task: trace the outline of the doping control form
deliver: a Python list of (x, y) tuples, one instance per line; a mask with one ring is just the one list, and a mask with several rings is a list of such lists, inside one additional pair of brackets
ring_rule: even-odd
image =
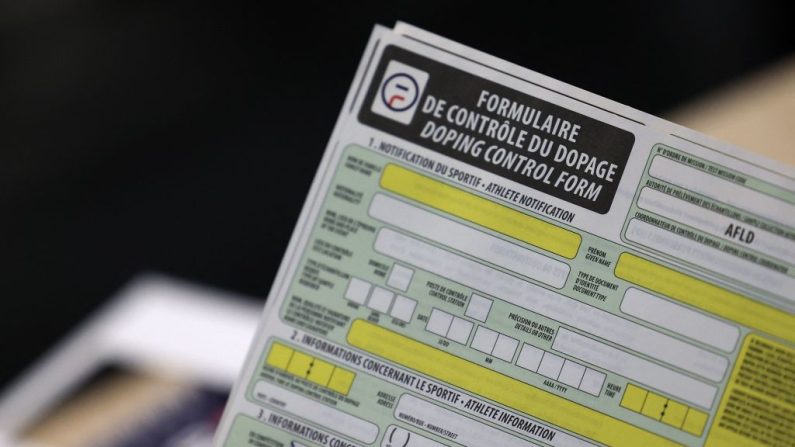
[(795, 170), (399, 22), (394, 29), (375, 27), (266, 304), (263, 318), (218, 430), (215, 445), (270, 447), (612, 446), (621, 447), (708, 446), (795, 446)]

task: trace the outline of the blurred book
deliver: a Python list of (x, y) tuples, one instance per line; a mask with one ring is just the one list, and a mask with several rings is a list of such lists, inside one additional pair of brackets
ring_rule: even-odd
[(255, 331), (262, 304), (258, 301), (158, 275), (145, 275), (132, 281), (105, 307), (44, 356), (5, 391), (0, 398), (0, 445), (22, 445), (32, 447), (108, 446), (113, 447), (161, 446), (166, 447), (209, 446), (224, 404)]

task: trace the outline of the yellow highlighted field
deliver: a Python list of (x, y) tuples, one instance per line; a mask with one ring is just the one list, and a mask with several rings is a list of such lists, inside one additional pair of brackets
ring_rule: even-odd
[(287, 371), (292, 374), (304, 378), (306, 378), (310, 368), (313, 358), (310, 356), (299, 351), (296, 351), (293, 355), (291, 360), (288, 366)]
[(617, 277), (672, 298), (748, 327), (776, 336), (791, 342), (795, 342), (795, 316), (754, 300), (629, 253), (622, 253), (619, 258), (615, 271)]
[(351, 345), (432, 377), (489, 399), (523, 413), (539, 418), (547, 422), (610, 446), (623, 447), (636, 447), (675, 446), (679, 444), (615, 418), (593, 410), (474, 363), (363, 320), (355, 320), (352, 325), (347, 339)]
[(326, 386), (328, 383), (334, 369), (334, 365), (316, 358), (313, 363), (308, 375), (307, 374), (307, 379), (322, 386)]
[(381, 186), (387, 190), (447, 213), (564, 257), (571, 259), (575, 257), (581, 242), (581, 235), (473, 194), (396, 165), (387, 165), (381, 178)]
[[(707, 419), (706, 413), (693, 409), (681, 403), (667, 398), (663, 396), (632, 384), (628, 384), (624, 392), (620, 405), (625, 408), (642, 414), (648, 417), (692, 434), (699, 436)], [(688, 412), (692, 413), (688, 422), (687, 428), (683, 427)]]
[(641, 413), (648, 417), (656, 420), (660, 420), (665, 409), (665, 406), (668, 400), (668, 399), (662, 396), (655, 393), (649, 392), (647, 397), (642, 408)]
[[(795, 445), (795, 366), (795, 348), (754, 334), (749, 334), (745, 339), (733, 371), (707, 438), (706, 447), (738, 446), (753, 447), (774, 447)], [(694, 425), (694, 430), (699, 429), (699, 425)], [(689, 426), (686, 419), (685, 427)]]
[(338, 367), (333, 364), (277, 342), (272, 344), (264, 363), (268, 365), (297, 376), (345, 395), (349, 392), (355, 378), (355, 373), (343, 368)]
[(354, 379), (355, 374), (347, 370), (340, 368), (336, 368), (332, 374), (332, 375), (327, 387), (342, 394), (347, 394), (349, 391)]
[(661, 420), (662, 422), (677, 428), (681, 427), (684, 420), (685, 416), (688, 411), (688, 407), (681, 403), (669, 400), (666, 407), (665, 412)]
[(641, 412), (641, 411), (649, 391), (631, 384), (628, 384), (621, 401), (620, 405), (635, 412)]
[(694, 434), (692, 435), (701, 437), (703, 430), (708, 418), (708, 414), (694, 409), (690, 408), (686, 415), (682, 429), (689, 433)]
[(272, 346), (270, 351), (266, 360), (267, 363), (272, 366), (279, 369), (286, 369), (289, 363), (294, 351), (290, 348), (281, 344), (276, 343)]

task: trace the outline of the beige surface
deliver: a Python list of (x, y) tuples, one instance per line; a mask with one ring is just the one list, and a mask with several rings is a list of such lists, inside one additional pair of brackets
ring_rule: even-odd
[(795, 165), (795, 55), (791, 55), (773, 66), (714, 92), (670, 113), (666, 118), (677, 123), (694, 129), (721, 140), (740, 146), (776, 160)]

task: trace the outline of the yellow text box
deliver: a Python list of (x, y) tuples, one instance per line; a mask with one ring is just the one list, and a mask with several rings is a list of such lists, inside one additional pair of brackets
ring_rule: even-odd
[(581, 235), (571, 231), (546, 222), (490, 200), (396, 165), (387, 165), (381, 178), (381, 186), (385, 189), (428, 206), (476, 224), (566, 258), (571, 259), (575, 257), (581, 243)]
[(313, 359), (314, 358), (304, 353), (299, 351), (295, 351), (292, 356), (290, 362), (288, 366), (287, 371), (292, 374), (304, 378), (306, 378), (310, 369)]
[(354, 346), (437, 379), (499, 403), (523, 413), (537, 417), (552, 424), (610, 446), (621, 447), (637, 447), (675, 446), (679, 444), (605, 414), (598, 412), (482, 366), (363, 320), (355, 320), (348, 334), (348, 342)]
[(307, 379), (313, 382), (325, 387), (328, 383), (335, 366), (329, 363), (316, 358), (312, 361), (312, 365), (307, 376)]
[(663, 416), (661, 421), (669, 425), (679, 428), (682, 426), (683, 422), (688, 411), (688, 407), (680, 403), (673, 401), (669, 400)]
[[(736, 446), (759, 447), (795, 446), (795, 372), (795, 348), (756, 335), (751, 333), (745, 339), (736, 363), (706, 442), (707, 447)], [(694, 432), (703, 430), (706, 417), (701, 415), (695, 415), (695, 420), (692, 424)], [(683, 427), (687, 430), (688, 419)]]
[(329, 388), (342, 394), (347, 395), (352, 385), (355, 375), (353, 372), (340, 368), (335, 368), (331, 376), (328, 386)]
[(662, 418), (668, 399), (665, 397), (655, 393), (649, 392), (642, 408), (641, 413), (648, 417), (659, 421)]
[(781, 338), (795, 343), (795, 316), (754, 300), (629, 253), (622, 253), (619, 258), (615, 271), (616, 276), (627, 281), (740, 324)]
[[(685, 431), (698, 437), (702, 435), (704, 427), (708, 419), (708, 415), (707, 413), (690, 408), (687, 413), (682, 428)], [(740, 445), (738, 444), (727, 444), (730, 445)], [(728, 445), (719, 443), (718, 445)], [(706, 444), (710, 446), (714, 444)]]
[(629, 383), (625, 391), (620, 405), (635, 412), (641, 412), (648, 393), (648, 391)]
[(290, 348), (280, 343), (274, 343), (271, 348), (267, 358), (266, 363), (272, 366), (283, 370), (287, 368), (294, 351)]

